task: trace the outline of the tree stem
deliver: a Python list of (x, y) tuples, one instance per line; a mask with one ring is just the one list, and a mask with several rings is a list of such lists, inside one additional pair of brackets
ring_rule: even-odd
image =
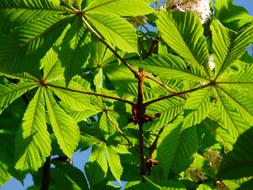
[(143, 117), (145, 113), (145, 107), (143, 104), (144, 86), (144, 84), (145, 74), (143, 69), (139, 69), (138, 76), (137, 74), (138, 84), (138, 92), (137, 109), (137, 114), (139, 129), (139, 137), (140, 155), (140, 174), (145, 176), (146, 172), (145, 158), (144, 151), (144, 121)]
[(47, 190), (49, 189), (50, 179), (50, 170), (51, 160), (50, 156), (46, 158), (46, 162), (44, 163), (43, 172), (42, 184), (40, 190)]

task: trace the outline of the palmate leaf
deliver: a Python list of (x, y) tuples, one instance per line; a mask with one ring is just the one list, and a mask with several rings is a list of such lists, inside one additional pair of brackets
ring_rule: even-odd
[(33, 82), (27, 81), (17, 84), (8, 84), (4, 85), (0, 84), (0, 114), (6, 108), (14, 101), (28, 91), (36, 87), (37, 85)]
[(16, 164), (15, 168), (19, 170), (26, 170), (30, 169), (36, 171), (45, 161), (47, 156), (49, 156), (51, 151), (51, 142), (49, 134), (47, 130), (45, 115), (45, 106), (43, 94), (43, 89), (44, 88), (40, 87), (33, 98), (30, 102), (24, 115), (22, 125), (18, 132), (16, 140), (16, 157), (15, 155)]
[(161, 164), (164, 170), (165, 174), (167, 174), (171, 171), (175, 173), (179, 173), (183, 170), (184, 170), (190, 165), (191, 161), (191, 157), (193, 154), (197, 149), (197, 133), (196, 128), (193, 127), (182, 130), (182, 123), (178, 122), (178, 121), (173, 124), (169, 125), (162, 134), (161, 138), (158, 142), (157, 153), (157, 157)]
[(116, 15), (112, 15), (94, 14), (95, 13), (89, 14), (87, 12), (86, 16), (88, 20), (107, 41), (122, 50), (128, 52), (137, 52), (137, 35), (134, 29), (133, 25), (132, 25), (125, 20)]
[(189, 64), (196, 70), (200, 73), (203, 78), (207, 78), (209, 74), (209, 68), (208, 64), (209, 56), (207, 45), (203, 32), (204, 32), (203, 27), (200, 21), (194, 13), (190, 12), (183, 13), (181, 12), (175, 12), (170, 14), (166, 13), (160, 13), (156, 22), (158, 30), (160, 33), (162, 38), (165, 42), (168, 45)]
[(253, 24), (252, 24), (245, 29), (245, 28), (241, 29), (238, 33), (235, 33), (230, 30), (222, 25), (219, 21), (215, 20), (214, 20), (211, 25), (212, 37), (212, 50), (213, 48), (215, 66), (215, 70), (217, 74), (216, 78), (217, 78), (238, 59), (244, 54), (247, 47), (252, 43), (253, 39)]
[(119, 155), (115, 147), (111, 146), (107, 146), (106, 143), (102, 142), (98, 143), (100, 144), (94, 145), (92, 147), (92, 152), (90, 158), (90, 162), (92, 162), (96, 161), (100, 166), (104, 173), (106, 174), (108, 170), (108, 165), (113, 175), (117, 181), (120, 181), (120, 178), (123, 172), (123, 168), (122, 168)]
[(138, 65), (143, 68), (150, 72), (154, 73), (154, 74), (159, 76), (162, 79), (176, 79), (181, 80), (179, 79), (187, 80), (191, 81), (192, 80), (201, 82), (206, 81), (206, 78), (202, 77), (202, 73), (197, 69), (195, 67), (191, 67), (186, 64), (180, 57), (170, 54), (167, 55), (163, 54), (165, 55), (154, 56), (145, 60), (139, 64)]
[(77, 124), (72, 117), (67, 114), (57, 103), (52, 94), (50, 91), (45, 91), (44, 94), (51, 125), (55, 135), (58, 143), (64, 154), (70, 158), (75, 150), (77, 146), (80, 136), (79, 128)]
[(88, 2), (87, 8), (86, 6), (84, 10), (87, 13), (96, 13), (109, 15), (110, 14), (118, 15), (123, 16), (137, 16), (149, 14), (154, 12), (154, 10), (146, 3), (142, 0), (131, 0), (127, 1), (123, 0), (93, 0)]

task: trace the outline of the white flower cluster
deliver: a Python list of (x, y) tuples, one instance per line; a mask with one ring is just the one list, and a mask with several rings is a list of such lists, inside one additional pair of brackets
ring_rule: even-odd
[(184, 11), (191, 10), (197, 14), (201, 20), (202, 22), (202, 24), (206, 22), (210, 16), (211, 14), (211, 12), (209, 4), (209, 0), (167, 0), (167, 3), (172, 7), (181, 11)]
[(212, 71), (215, 67), (214, 57), (212, 53), (209, 57), (209, 66)]

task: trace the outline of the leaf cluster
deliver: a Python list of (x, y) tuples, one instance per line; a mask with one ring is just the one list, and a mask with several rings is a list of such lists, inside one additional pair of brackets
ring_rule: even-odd
[[(204, 25), (193, 11), (183, 12), (160, 8), (159, 1), (143, 0), (1, 0), (0, 5), (0, 186), (13, 177), (22, 181), (27, 173), (32, 174), (34, 183), (29, 189), (81, 189), (120, 189), (120, 185), (127, 189), (198, 189), (246, 189), (252, 186), (253, 167), (252, 163), (253, 87), (253, 59), (247, 50), (253, 40), (253, 19), (245, 9), (234, 4), (232, 0), (214, 1), (213, 16)], [(89, 156), (83, 172), (72, 164), (72, 154), (79, 151), (85, 151)]]

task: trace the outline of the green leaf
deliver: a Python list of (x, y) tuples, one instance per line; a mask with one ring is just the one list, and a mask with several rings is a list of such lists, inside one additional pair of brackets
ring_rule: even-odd
[(194, 70), (198, 70), (198, 73), (205, 79), (209, 74), (209, 64), (208, 66), (209, 55), (207, 45), (207, 43), (203, 34), (204, 30), (202, 25), (200, 21), (194, 13), (190, 12), (183, 13), (181, 12), (176, 12), (171, 14), (163, 13), (159, 13), (157, 22), (156, 22), (158, 30), (161, 34), (162, 39), (179, 55), (184, 58), (187, 63), (194, 67)]
[(246, 24), (253, 21), (253, 17), (249, 15), (248, 11), (243, 7), (233, 4), (235, 3), (231, 0), (225, 0), (221, 1), (215, 1), (214, 8), (215, 6), (215, 17), (221, 21), (224, 25), (234, 30), (236, 30)]
[(65, 35), (61, 44), (59, 48), (60, 48), (59, 55), (59, 60), (60, 60), (63, 67), (65, 67), (64, 76), (65, 74), (65, 79), (67, 83), (71, 80), (73, 76), (82, 74), (81, 73), (81, 67), (83, 67), (89, 56), (89, 47), (90, 35), (88, 35), (88, 32), (83, 25), (79, 18), (76, 18), (69, 24), (69, 28)]
[(101, 117), (99, 122), (99, 126), (100, 130), (104, 131), (107, 134), (114, 134), (117, 129), (119, 129), (118, 123), (115, 117), (115, 113), (112, 111), (106, 111), (108, 112), (103, 112), (102, 116)]
[[(245, 117), (241, 109), (244, 109), (238, 107), (237, 103), (238, 104), (233, 97), (230, 97), (230, 95), (225, 93), (221, 88), (217, 88), (216, 91), (219, 98), (216, 104), (217, 104), (217, 108), (220, 114), (220, 119), (223, 123), (223, 125), (234, 138), (236, 138), (243, 132), (247, 129), (249, 128), (249, 123), (248, 125), (247, 119), (242, 120), (243, 117)], [(241, 105), (238, 106), (242, 106), (243, 105)]]
[(44, 94), (46, 102), (48, 112), (51, 124), (58, 143), (64, 154), (70, 158), (72, 157), (72, 155), (76, 148), (78, 144), (80, 136), (79, 128), (77, 124), (72, 117), (67, 114), (57, 103), (53, 96), (52, 95), (49, 91), (45, 91)]
[(112, 173), (115, 178), (118, 182), (120, 182), (120, 178), (123, 172), (123, 168), (122, 168), (120, 159), (119, 154), (118, 154), (116, 149), (114, 148), (116, 147), (111, 146), (107, 146), (106, 151), (106, 155), (109, 166)]
[(80, 178), (83, 180), (83, 185), (79, 184), (77, 178), (72, 178), (74, 177), (69, 174), (76, 175), (77, 177), (77, 173), (82, 176), (83, 174), (78, 171), (80, 170), (74, 170), (74, 168), (68, 167), (69, 171), (64, 171), (62, 167), (61, 168), (55, 167), (57, 168), (51, 168), (50, 171), (50, 190), (64, 189), (79, 190), (88, 189), (87, 187), (83, 188), (84, 185), (86, 181), (85, 180), (84, 176), (82, 177), (78, 176)]
[(67, 11), (58, 5), (60, 5), (60, 1), (58, 0), (53, 0), (55, 1), (50, 0), (46, 1), (42, 0), (27, 0), (29, 1), (21, 0), (2, 0), (0, 6), (0, 20), (1, 18), (0, 27), (0, 31), (1, 35), (6, 34), (10, 31), (16, 27), (21, 25), (25, 23), (25, 22), (29, 22), (35, 19), (41, 19), (48, 16), (51, 16), (63, 13)]
[(253, 128), (251, 128), (242, 134), (241, 134), (234, 145), (233, 150), (226, 155), (222, 161), (220, 167), (218, 174), (218, 176), (219, 176), (225, 179), (240, 179), (238, 178), (253, 176), (253, 157), (252, 159), (253, 151), (253, 140), (252, 142), (253, 134)]
[[(249, 92), (252, 90), (253, 78), (253, 74), (252, 76), (253, 70), (253, 65), (248, 66), (250, 67), (243, 67), (239, 68), (236, 72), (230, 72), (229, 73), (230, 69), (226, 74), (224, 73), (225, 78), (224, 76), (221, 80), (221, 82), (228, 83), (230, 87), (235, 88), (233, 89), (238, 89), (239, 86), (243, 91), (248, 93)], [(245, 66), (246, 64), (244, 63), (243, 65)]]
[[(59, 169), (64, 175), (67, 180), (68, 181), (73, 184), (76, 188), (77, 189), (84, 190), (88, 189), (88, 185), (85, 177), (83, 172), (77, 168), (72, 165), (64, 163), (57, 163), (59, 162), (55, 163), (57, 169)], [(61, 183), (62, 180), (58, 181)], [(65, 186), (64, 188), (66, 188)]]
[(45, 161), (47, 156), (49, 156), (51, 151), (51, 142), (49, 134), (47, 130), (45, 115), (45, 106), (43, 94), (43, 89), (44, 88), (40, 87), (33, 98), (30, 102), (27, 108), (23, 118), (23, 122), (21, 127), (18, 132), (16, 140), (16, 163), (15, 168), (19, 170), (26, 170), (30, 169), (36, 171)]
[(197, 135), (196, 128), (193, 127), (182, 130), (182, 124), (181, 124), (177, 122), (177, 123), (169, 125), (164, 131), (159, 141), (158, 140), (157, 155), (158, 159), (160, 162), (163, 168), (165, 173), (168, 174), (171, 170), (175, 173), (179, 173), (184, 170), (190, 165), (191, 161), (191, 157), (193, 154), (197, 149)]
[(251, 179), (241, 184), (240, 183), (240, 187), (236, 190), (251, 190), (251, 189), (253, 185), (253, 179)]
[(92, 152), (90, 156), (89, 161), (92, 162), (96, 161), (100, 166), (106, 175), (106, 172), (107, 174), (108, 168), (107, 161), (105, 156), (106, 144), (103, 142), (101, 142), (97, 144), (92, 146)]
[(10, 168), (10, 161), (12, 158), (9, 152), (6, 147), (1, 146), (0, 151), (0, 187), (6, 182), (11, 179), (12, 175), (11, 177), (9, 166)]
[[(72, 84), (71, 82), (68, 89), (62, 88), (60, 87), (62, 86), (56, 86), (50, 87), (50, 91), (51, 90), (55, 93), (57, 97), (61, 99), (61, 101), (65, 104), (73, 111), (79, 111), (94, 110), (94, 111), (99, 109), (93, 105), (92, 105), (90, 100), (89, 95), (83, 94), (77, 91), (76, 92), (73, 90), (77, 89), (84, 88), (86, 87), (83, 87), (77, 83), (73, 82)], [(87, 92), (89, 92), (88, 88), (86, 85)], [(86, 84), (88, 84), (87, 82)]]
[(190, 98), (187, 98), (184, 109), (187, 115), (185, 116), (184, 123), (184, 127), (189, 127), (194, 126), (197, 124), (198, 124), (207, 117), (210, 111), (212, 105), (211, 102), (213, 95), (214, 97), (213, 87), (209, 87), (202, 89), (191, 93), (189, 97)]
[[(25, 23), (19, 27), (17, 27), (6, 35), (0, 38), (0, 44), (4, 44), (0, 46), (0, 71), (8, 73), (15, 73), (25, 71), (31, 71), (36, 72), (39, 67), (39, 61), (50, 48), (60, 35), (65, 27), (65, 23), (68, 22), (71, 17), (70, 16), (54, 15), (42, 19), (34, 20)], [(33, 60), (32, 62), (29, 60)]]
[(48, 50), (45, 56), (40, 61), (43, 68), (43, 80), (44, 80), (48, 83), (52, 83), (55, 81), (64, 81), (64, 69), (62, 66), (60, 61), (58, 57), (58, 53), (53, 49), (55, 48), (50, 48), (50, 50)]
[[(242, 87), (237, 87), (237, 89), (233, 89), (227, 85), (223, 85), (221, 86), (223, 87), (219, 88), (226, 96), (236, 109), (241, 115), (241, 117), (251, 125), (253, 124), (253, 106), (252, 99), (253, 97), (250, 92), (250, 89), (249, 89)], [(247, 92), (244, 92), (245, 91)]]
[[(156, 182), (152, 181), (151, 180), (151, 179), (145, 176), (144, 177), (148, 185), (147, 187), (151, 189), (152, 187), (152, 189), (163, 190), (184, 190), (186, 189), (183, 184), (182, 184), (179, 182), (170, 180), (166, 180), (166, 182), (162, 181), (158, 184)], [(162, 183), (164, 184), (161, 184)]]
[(159, 114), (161, 115), (152, 122), (150, 123), (145, 124), (148, 126), (151, 125), (153, 129), (159, 129), (162, 127), (167, 125), (176, 117), (183, 111), (183, 106), (184, 108), (185, 101), (176, 99), (168, 99), (166, 100), (160, 101), (150, 105), (150, 106), (147, 107), (146, 113), (151, 116), (155, 116), (155, 115)]
[(209, 186), (205, 184), (200, 184), (197, 189), (198, 190), (211, 190), (213, 189)]
[(18, 98), (28, 91), (36, 87), (37, 86), (35, 83), (26, 81), (28, 82), (24, 82), (17, 84), (8, 84), (4, 85), (0, 84), (0, 114), (6, 108), (13, 102)]
[(115, 15), (92, 14), (87, 14), (87, 18), (90, 23), (94, 26), (105, 39), (106, 41), (122, 50), (126, 52), (137, 52), (137, 36), (133, 26), (125, 20)]
[[(91, 184), (92, 185), (96, 184), (104, 180), (105, 176), (107, 175), (108, 167), (107, 160), (105, 156), (106, 145), (103, 141), (92, 146), (92, 151), (90, 155), (89, 162), (89, 163), (85, 165), (85, 171), (89, 172), (88, 173), (88, 177), (89, 181)], [(96, 178), (94, 178), (94, 173), (96, 176)]]
[(217, 77), (221, 76), (222, 73), (228, 68), (238, 59), (245, 53), (246, 49), (250, 44), (253, 40), (253, 36), (252, 35), (253, 31), (253, 27), (252, 23), (249, 27), (241, 29), (238, 33), (235, 33), (224, 27), (219, 21), (215, 20), (214, 20), (211, 25), (212, 37), (212, 47), (214, 55), (215, 70), (217, 74), (216, 78)]
[(197, 69), (195, 67), (191, 67), (186, 64), (180, 57), (169, 54), (168, 55), (164, 54), (165, 55), (154, 56), (143, 61), (142, 64), (137, 64), (141, 67), (145, 69), (150, 72), (154, 73), (154, 74), (159, 76), (162, 79), (176, 79), (180, 80), (181, 79), (191, 81), (193, 80), (202, 82), (207, 80), (203, 78), (201, 72)]
[(129, 1), (121, 0), (92, 0), (84, 10), (86, 14), (87, 13), (96, 13), (110, 15), (114, 14), (122, 16), (137, 16), (149, 14), (154, 12), (154, 10), (146, 3), (145, 3), (141, 0), (127, 0)]
[(89, 181), (89, 186), (90, 184), (91, 189), (97, 189), (93, 186), (99, 185), (97, 184), (102, 183), (105, 181), (106, 173), (103, 171), (98, 163), (94, 161), (95, 162), (89, 162), (85, 164), (85, 172), (87, 177)]

